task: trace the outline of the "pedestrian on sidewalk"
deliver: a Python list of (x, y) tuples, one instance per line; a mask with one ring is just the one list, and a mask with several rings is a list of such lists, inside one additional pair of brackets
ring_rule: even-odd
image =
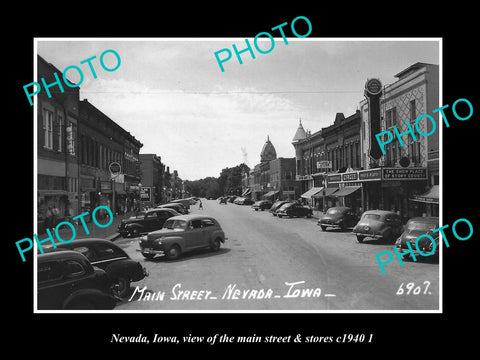
[(201, 200), (199, 200), (199, 211), (200, 209), (203, 210), (203, 205)]

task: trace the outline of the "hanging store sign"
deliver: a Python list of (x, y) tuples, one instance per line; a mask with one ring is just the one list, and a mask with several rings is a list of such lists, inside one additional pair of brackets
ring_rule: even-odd
[(401, 179), (406, 180), (404, 179), (411, 180), (426, 180), (427, 178), (426, 168), (382, 168), (382, 178), (386, 180), (392, 179), (396, 180)]
[(140, 197), (141, 201), (151, 201), (151, 187), (141, 187), (140, 192)]

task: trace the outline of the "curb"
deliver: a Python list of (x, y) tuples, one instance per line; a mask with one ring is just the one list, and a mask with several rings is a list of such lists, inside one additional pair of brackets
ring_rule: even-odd
[(113, 241), (117, 239), (121, 236), (120, 233), (116, 232), (118, 233), (115, 233), (106, 237), (105, 239), (111, 241)]

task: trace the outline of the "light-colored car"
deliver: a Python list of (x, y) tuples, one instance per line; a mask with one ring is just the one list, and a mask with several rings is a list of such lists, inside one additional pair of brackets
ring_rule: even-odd
[(169, 218), (165, 223), (162, 229), (148, 233), (148, 235), (142, 237), (140, 241), (140, 251), (145, 258), (151, 259), (157, 255), (163, 255), (170, 259), (176, 259), (183, 253), (201, 248), (209, 248), (213, 251), (218, 251), (227, 238), (218, 221), (211, 217), (202, 215), (181, 215)]
[(398, 236), (403, 232), (403, 227), (401, 217), (395, 212), (383, 210), (368, 210), (363, 213), (359, 221), (352, 230), (355, 235), (356, 233), (357, 241), (362, 243), (365, 238), (372, 238), (376, 240), (382, 239), (395, 241)]

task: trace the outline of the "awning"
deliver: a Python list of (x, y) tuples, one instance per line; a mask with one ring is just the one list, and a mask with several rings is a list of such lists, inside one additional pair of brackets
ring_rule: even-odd
[(419, 195), (414, 195), (414, 197), (409, 200), (420, 202), (436, 204), (439, 204), (439, 186), (437, 185), (433, 185), (426, 193)]
[[(322, 189), (325, 191), (325, 196), (330, 196), (335, 193), (335, 192), (339, 190), (339, 188), (331, 187), (330, 188), (326, 188)], [(315, 195), (314, 196), (315, 198), (319, 198), (323, 197), (323, 191), (321, 191)]]
[(349, 187), (344, 187), (339, 189), (339, 191), (334, 193), (333, 196), (338, 197), (342, 197), (347, 196), (360, 189), (360, 186), (347, 186)]
[(300, 196), (303, 198), (309, 199), (310, 198), (322, 190), (323, 190), (323, 187), (312, 187), (312, 188)]
[(271, 191), (263, 195), (265, 197), (269, 197), (273, 196), (279, 192), (280, 191)]
[(249, 188), (248, 188), (242, 193), (242, 197), (243, 196), (247, 195), (251, 193), (251, 189)]

